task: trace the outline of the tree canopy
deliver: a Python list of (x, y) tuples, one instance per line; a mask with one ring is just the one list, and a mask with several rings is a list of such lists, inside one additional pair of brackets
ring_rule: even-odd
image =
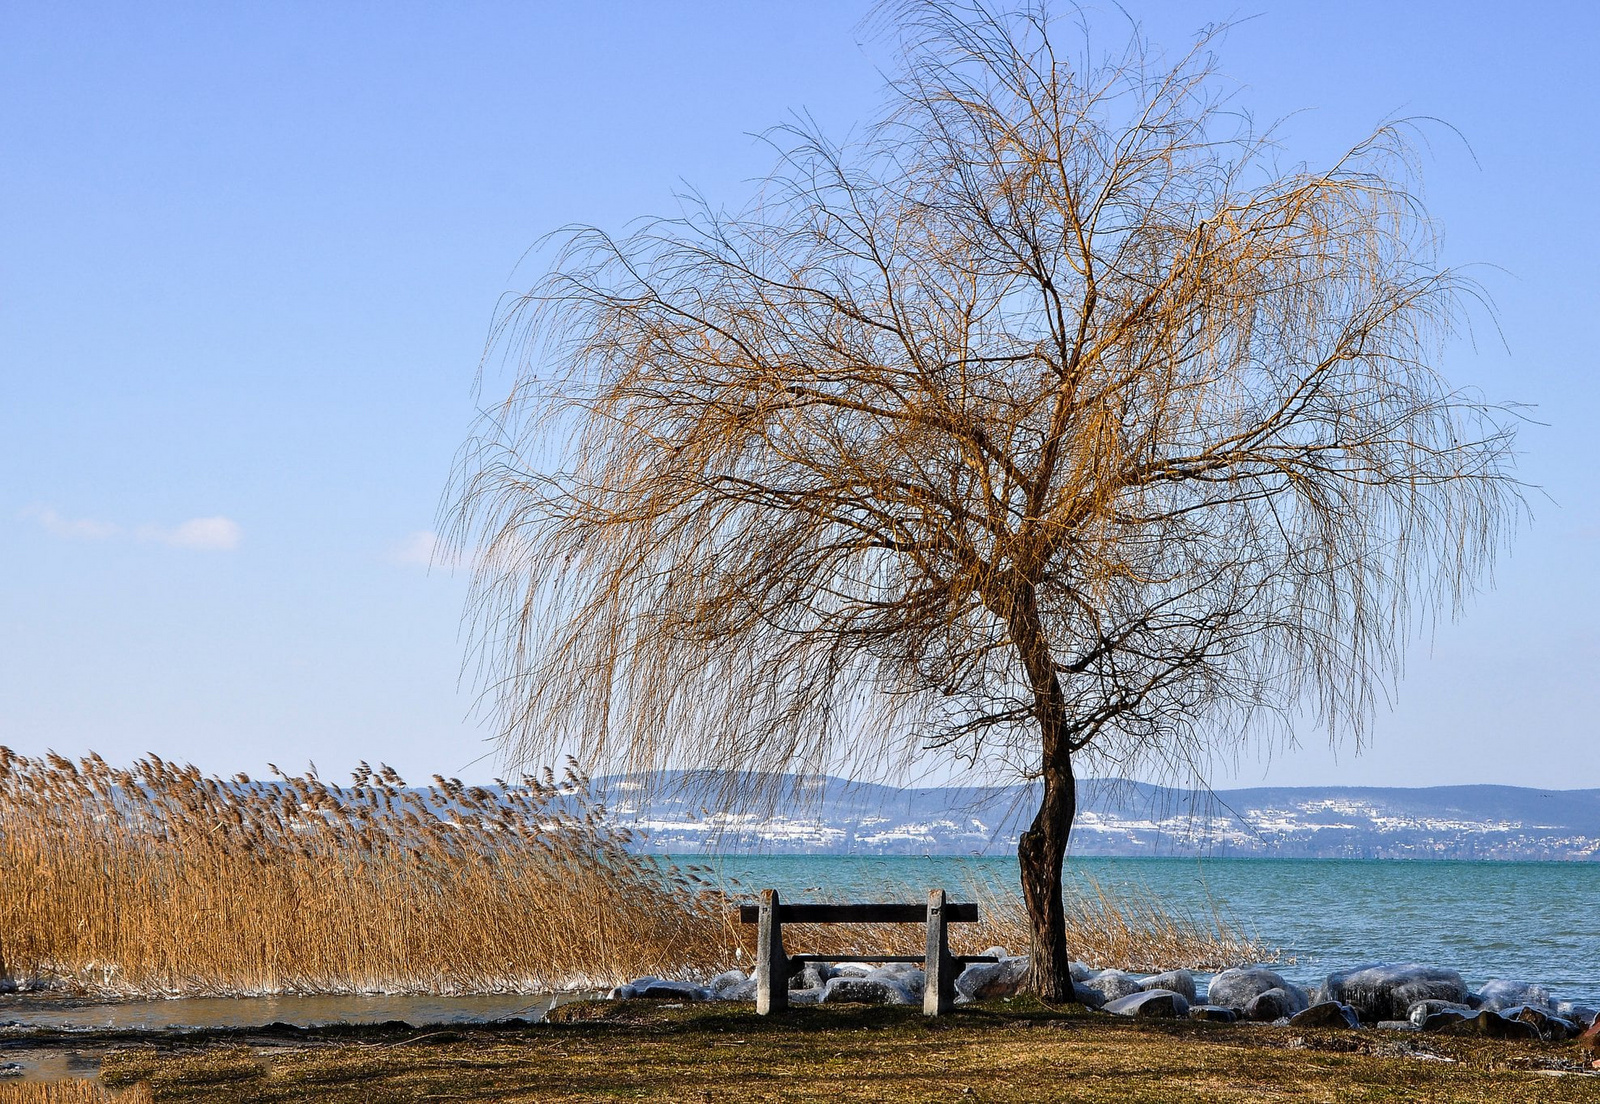
[(699, 203), (619, 237), (589, 227), (567, 231), (548, 275), (504, 317), (497, 344), (518, 352), (519, 381), (461, 454), (453, 532), (478, 557), (471, 607), (499, 731), (524, 756), (571, 750), (582, 760), (642, 769), (673, 763), (760, 772), (898, 766), (932, 754), (1044, 782), (1044, 803), (1019, 852), (1035, 925), (1034, 982), (1047, 997), (1071, 996), (1060, 926), (1060, 877), (1081, 763), (1116, 772), (1203, 765), (1217, 751), (1307, 717), (1357, 739), (1421, 620), (1455, 612), (1484, 575), (1520, 504), (1506, 412), (1452, 386), (1440, 372), (1442, 350), (1478, 293), (1439, 261), (1436, 234), (1419, 197), (1407, 124), (1384, 124), (1328, 168), (1279, 168), (1276, 147), (1219, 95), (1208, 36), (1173, 64), (1138, 38), (1110, 59), (1070, 56), (1043, 8), (915, 2), (885, 9), (901, 49), (885, 112), (853, 142), (837, 145), (806, 123), (774, 131), (780, 165), (742, 210)]

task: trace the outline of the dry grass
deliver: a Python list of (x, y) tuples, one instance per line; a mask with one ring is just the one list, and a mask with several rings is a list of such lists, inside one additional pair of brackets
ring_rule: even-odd
[(12, 874), (0, 899), (0, 977), (110, 995), (376, 991), (453, 992), (527, 991), (607, 982), (644, 972), (698, 972), (719, 966), (719, 924), (685, 875), (628, 852), (629, 833), (612, 827), (580, 775), (525, 777), (514, 787), (478, 788), (439, 778), (428, 789), (409, 789), (393, 771), (360, 768), (349, 787), (334, 786), (311, 775), (225, 781), (151, 757), (123, 771), (92, 755), (76, 764), (58, 756), (31, 760), (0, 747), (0, 866)]
[[(76, 764), (62, 757), (26, 758), (0, 747), (0, 866), (10, 875), (0, 901), (0, 979), (110, 996), (331, 992), (527, 992), (613, 983), (643, 974), (699, 978), (753, 959), (754, 929), (740, 925), (727, 897), (698, 880), (695, 869), (664, 868), (628, 849), (634, 841), (591, 797), (582, 775), (523, 777), (516, 785), (479, 788), (440, 778), (427, 788), (409, 788), (392, 770), (361, 768), (347, 787), (308, 775), (226, 781), (152, 756), (127, 769), (112, 768), (93, 754)], [(1269, 957), (1261, 948), (1221, 924), (1175, 918), (1149, 895), (1108, 893), (1098, 889), (1068, 899), (1074, 957), (1122, 968), (1216, 967)], [(907, 926), (790, 928), (789, 949), (822, 953), (923, 952), (922, 930)], [(1021, 952), (1029, 942), (1025, 908), (1018, 893), (976, 889), (985, 921), (953, 928), (956, 952), (975, 953), (996, 944)]]
[(52, 1082), (0, 1083), (0, 1104), (114, 1104), (150, 1104), (152, 1097), (148, 1085), (136, 1084), (121, 1092), (113, 1092), (104, 1088), (96, 1082), (81, 1080), (65, 1080)]
[(929, 1022), (915, 1008), (821, 1007), (765, 1018), (732, 1006), (640, 1007), (648, 1002), (565, 1006), (553, 1022), (518, 1033), (458, 1031), (367, 1042), (260, 1050), (238, 1047), (127, 1050), (109, 1055), (101, 1077), (113, 1084), (149, 1083), (155, 1101), (231, 1104), (384, 1104), (426, 1100), (542, 1104), (604, 1100), (799, 1102), (919, 1102), (954, 1099), (1006, 1104), (1069, 1100), (1083, 1104), (1252, 1101), (1495, 1104), (1600, 1101), (1600, 1077), (1580, 1075), (1570, 1049), (1545, 1043), (1176, 1022), (1156, 1024), (1049, 1009), (1020, 999), (1009, 1004), (973, 1006)]

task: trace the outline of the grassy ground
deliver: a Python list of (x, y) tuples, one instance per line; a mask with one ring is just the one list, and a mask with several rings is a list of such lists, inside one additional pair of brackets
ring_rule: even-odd
[(995, 1102), (1065, 1100), (1132, 1102), (1185, 1100), (1364, 1101), (1600, 1101), (1600, 1076), (1564, 1073), (1586, 1064), (1573, 1046), (1371, 1032), (1332, 1032), (1182, 1023), (1142, 1024), (1018, 1003), (966, 1009), (932, 1023), (906, 1008), (801, 1008), (768, 1020), (728, 1006), (572, 1005), (557, 1011), (554, 1022), (518, 1031), (409, 1032), (338, 1043), (309, 1038), (293, 1046), (211, 1045), (180, 1051), (152, 1048), (117, 1051), (106, 1060), (101, 1078), (109, 1085), (148, 1086), (155, 1101), (303, 1102), (476, 1101), (591, 1101), (595, 1100), (848, 1102), (953, 1099)]

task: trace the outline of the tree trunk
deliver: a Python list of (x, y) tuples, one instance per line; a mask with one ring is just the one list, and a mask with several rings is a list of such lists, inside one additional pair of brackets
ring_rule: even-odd
[(1008, 610), (1013, 642), (1033, 691), (1035, 716), (1040, 728), (1043, 795), (1035, 820), (1019, 839), (1018, 852), (1021, 884), (1029, 915), (1032, 940), (1030, 949), (1031, 981), (1034, 992), (1047, 1003), (1066, 1003), (1073, 999), (1062, 896), (1062, 870), (1076, 809), (1075, 778), (1071, 761), (1071, 743), (1065, 697), (1031, 586), (1022, 588), (1015, 594)]
[(1038, 813), (1029, 829), (1020, 836), (1018, 849), (1021, 883), (1029, 914), (1032, 942), (1030, 951), (1032, 987), (1039, 997), (1049, 1003), (1062, 1003), (1074, 1000), (1066, 937), (1062, 893), (1063, 865), (1076, 808), (1075, 780), (1068, 753), (1063, 747), (1053, 763), (1047, 751), (1043, 774), (1044, 793)]

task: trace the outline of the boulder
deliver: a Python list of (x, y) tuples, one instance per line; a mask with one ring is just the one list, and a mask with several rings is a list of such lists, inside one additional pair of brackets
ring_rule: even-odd
[(910, 992), (902, 986), (891, 981), (841, 975), (831, 979), (821, 991), (820, 1003), (831, 1003), (898, 1004), (902, 1005), (916, 1003)]
[(805, 962), (799, 971), (789, 977), (787, 987), (791, 990), (821, 988), (832, 977), (832, 972), (826, 963), (814, 962)]
[(1198, 1021), (1225, 1023), (1235, 1023), (1239, 1017), (1236, 1010), (1219, 1006), (1206, 1004), (1197, 1004), (1190, 1007), (1187, 1014), (1188, 1019)]
[(1498, 1014), (1507, 1019), (1531, 1024), (1543, 1040), (1551, 1042), (1561, 1042), (1580, 1033), (1580, 1029), (1570, 1022), (1557, 1016), (1543, 1008), (1530, 1005), (1522, 1005), (1517, 1007), (1500, 1010)]
[(830, 976), (844, 976), (865, 977), (878, 967), (872, 964), (858, 962), (846, 961), (837, 963), (831, 967)]
[(624, 1000), (633, 999), (637, 994), (637, 990), (632, 984), (626, 984), (615, 987), (608, 992), (607, 997), (608, 1000)]
[(1196, 1001), (1196, 988), (1192, 974), (1187, 970), (1177, 970), (1157, 974), (1146, 978), (1139, 982), (1141, 989), (1148, 990), (1162, 989), (1176, 992), (1182, 995), (1192, 1004)]
[(1460, 974), (1453, 970), (1410, 964), (1396, 965), (1379, 963), (1330, 974), (1319, 990), (1324, 999), (1339, 1001), (1351, 1005), (1365, 1023), (1406, 1018), (1411, 1007), (1419, 1001), (1433, 999), (1464, 1004), (1469, 991)]
[(1096, 972), (1083, 963), (1075, 961), (1069, 962), (1069, 974), (1073, 982), (1082, 982), (1086, 980)]
[(1438, 1012), (1449, 1011), (1464, 1013), (1475, 1010), (1469, 1005), (1461, 1002), (1433, 999), (1416, 1001), (1407, 1012), (1407, 1020), (1415, 1026), (1421, 1027), (1428, 1017)]
[(804, 989), (789, 991), (787, 997), (788, 1005), (795, 1006), (814, 1005), (820, 1003), (824, 998), (825, 989)]
[(736, 969), (731, 969), (708, 980), (705, 987), (720, 996), (723, 991), (727, 989), (743, 983), (748, 980), (747, 976), (743, 971)]
[(1274, 989), (1282, 990), (1294, 997), (1294, 1006), (1289, 1014), (1303, 1010), (1310, 1002), (1304, 990), (1286, 980), (1274, 971), (1261, 967), (1247, 967), (1225, 970), (1213, 978), (1208, 989), (1206, 1003), (1242, 1010), (1257, 996)]
[(1598, 1019), (1580, 1034), (1577, 1041), (1579, 1046), (1592, 1056), (1600, 1055), (1600, 1019)]
[(1188, 1002), (1181, 994), (1170, 990), (1150, 989), (1110, 1001), (1104, 1006), (1103, 1011), (1117, 1015), (1140, 1019), (1184, 1019), (1190, 1010)]
[(958, 995), (970, 1001), (998, 999), (1015, 995), (1025, 986), (1029, 975), (1030, 961), (1026, 956), (1008, 956), (997, 963), (974, 963), (967, 966), (957, 978), (955, 984)]
[(1580, 1028), (1584, 1028), (1594, 1023), (1598, 1014), (1595, 1009), (1571, 1001), (1561, 1000), (1554, 1003), (1555, 1014), (1575, 1024)]
[(701, 1001), (713, 999), (714, 994), (709, 990), (687, 982), (655, 980), (646, 986), (640, 986), (637, 982), (633, 983), (636, 999), (691, 1001)]
[(1103, 1003), (1113, 1001), (1143, 991), (1135, 978), (1119, 970), (1105, 970), (1093, 975), (1085, 981), (1075, 984), (1074, 989), (1088, 989), (1099, 993)]
[(1472, 1035), (1493, 1038), (1539, 1039), (1538, 1030), (1530, 1023), (1508, 1019), (1493, 1010), (1476, 1010), (1465, 1012), (1447, 1010), (1430, 1015), (1422, 1024), (1421, 1031), (1453, 1035)]
[(1396, 1021), (1387, 1020), (1378, 1022), (1374, 1025), (1377, 1030), (1400, 1031), (1409, 1031), (1413, 1032), (1421, 1030), (1420, 1026), (1408, 1020)]
[(1298, 993), (1279, 987), (1259, 993), (1248, 1001), (1242, 1011), (1242, 1018), (1256, 1022), (1273, 1022), (1291, 1017), (1307, 1009), (1308, 1003), (1302, 991)]
[(728, 1001), (755, 1001), (757, 993), (757, 982), (753, 977), (734, 985), (715, 991), (716, 999)]
[(1360, 1025), (1358, 1017), (1353, 1008), (1348, 1005), (1332, 1001), (1328, 1001), (1313, 1005), (1289, 1017), (1289, 1025), (1295, 1027), (1357, 1029)]
[(887, 963), (874, 970), (865, 977), (869, 980), (880, 980), (897, 984), (916, 996), (921, 994), (925, 987), (925, 974), (921, 968), (912, 963)]
[(1496, 1011), (1525, 1005), (1555, 1011), (1550, 994), (1544, 987), (1526, 982), (1494, 979), (1484, 984), (1477, 994), (1484, 1009)]
[(1094, 1010), (1102, 1009), (1107, 1002), (1105, 996), (1098, 989), (1091, 989), (1080, 983), (1073, 983), (1074, 1000), (1088, 1008)]

